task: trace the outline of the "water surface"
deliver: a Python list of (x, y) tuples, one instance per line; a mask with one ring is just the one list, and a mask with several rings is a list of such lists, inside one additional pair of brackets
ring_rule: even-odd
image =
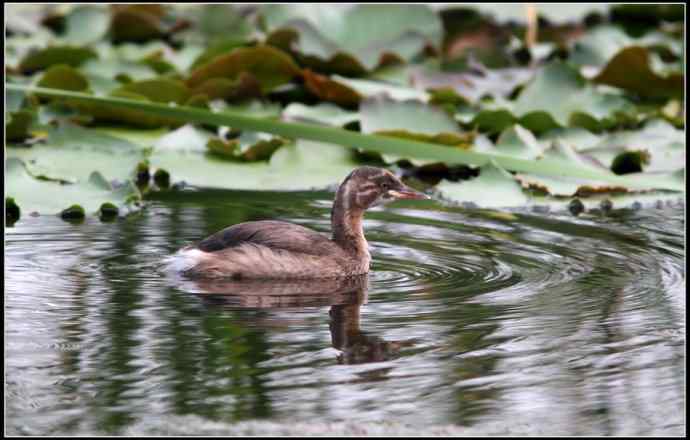
[(319, 192), (286, 194), (220, 191), (194, 191), (158, 196), (142, 213), (105, 224), (94, 218), (75, 225), (50, 216), (24, 217), (6, 232), (5, 306), (6, 428), (8, 434), (228, 434), (241, 422), (252, 422), (252, 434), (270, 433), (271, 426), (300, 427), (304, 432), (328, 434), (328, 424), (342, 422), (365, 427), (401, 427), (423, 435), (438, 426), (456, 426), (454, 434), (685, 435), (685, 291), (683, 206), (578, 217), (451, 208), (435, 202), (401, 202), (368, 212), (364, 224), (373, 259), (370, 276), (346, 282), (282, 283), (196, 283), (159, 272), (159, 261), (181, 247), (231, 224), (249, 220), (282, 219), (328, 232), (331, 194)]

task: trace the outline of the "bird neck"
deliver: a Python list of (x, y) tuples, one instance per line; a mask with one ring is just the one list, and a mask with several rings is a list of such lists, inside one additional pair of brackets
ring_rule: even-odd
[(349, 252), (356, 255), (361, 255), (368, 254), (368, 246), (363, 231), (362, 222), (364, 210), (355, 206), (354, 201), (354, 196), (348, 188), (341, 185), (336, 196), (331, 213), (331, 221), (333, 238), (334, 242)]

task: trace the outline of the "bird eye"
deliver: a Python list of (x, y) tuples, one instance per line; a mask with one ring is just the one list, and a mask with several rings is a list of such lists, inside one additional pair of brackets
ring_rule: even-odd
[(383, 190), (388, 190), (390, 187), (388, 183), (382, 183), (381, 186)]

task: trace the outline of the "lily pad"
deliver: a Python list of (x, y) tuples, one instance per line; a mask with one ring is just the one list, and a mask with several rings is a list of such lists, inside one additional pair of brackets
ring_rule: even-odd
[[(404, 101), (398, 102), (385, 98), (378, 98), (365, 99), (360, 106), (360, 124), (362, 132), (416, 140), (467, 149), (472, 145), (474, 134), (461, 132), (458, 125), (453, 118), (439, 108), (417, 101)], [(388, 154), (381, 157), (388, 163), (396, 162), (401, 159), (409, 160), (416, 165), (421, 165), (436, 162), (403, 157)]]
[(629, 46), (617, 53), (593, 79), (593, 81), (631, 91), (641, 96), (654, 97), (674, 97), (681, 98), (684, 93), (684, 76), (682, 71), (663, 76), (652, 68), (651, 55), (647, 49), (639, 46)]
[[(517, 174), (516, 178), (526, 187), (541, 190), (553, 196), (584, 196), (594, 193), (604, 193), (608, 192), (621, 193), (640, 191), (649, 191), (655, 189), (663, 189), (677, 191), (684, 191), (684, 185), (671, 173), (660, 174), (656, 173), (637, 173), (633, 174), (626, 174), (627, 179), (619, 184), (614, 184), (593, 179), (583, 179), (564, 176), (556, 177), (532, 174)], [(571, 146), (564, 142), (557, 140), (544, 152), (543, 159), (561, 159), (572, 165), (581, 169), (590, 169), (601, 172), (603, 167), (595, 162), (588, 160), (588, 156), (576, 152)]]
[(337, 75), (328, 76), (316, 74), (305, 69), (304, 73), (305, 83), (310, 91), (323, 100), (335, 103), (348, 108), (356, 106), (361, 100), (369, 97), (384, 96), (396, 100), (416, 100), (424, 102), (429, 102), (431, 95), (426, 92), (418, 90), (408, 86), (403, 86), (381, 81), (348, 78)]
[(286, 143), (286, 140), (263, 133), (251, 132), (242, 132), (238, 137), (231, 139), (225, 140), (218, 138), (214, 138), (208, 141), (207, 146), (209, 151), (222, 157), (233, 160), (240, 160), (250, 162), (268, 160), (276, 150)]
[(194, 70), (187, 82), (190, 87), (195, 88), (212, 78), (220, 78), (237, 79), (242, 72), (249, 73), (257, 79), (264, 93), (289, 82), (300, 73), (300, 69), (287, 54), (277, 49), (267, 46), (258, 46), (249, 48), (238, 48), (226, 55), (217, 57), (212, 61)]
[(156, 79), (146, 80), (130, 83), (123, 86), (118, 90), (123, 92), (132, 93), (143, 96), (153, 102), (161, 102), (168, 103), (173, 102), (178, 104), (182, 104), (189, 98), (191, 94), (189, 90), (183, 82), (165, 78), (158, 78)]
[(205, 96), (209, 99), (223, 99), (229, 101), (245, 100), (251, 98), (260, 97), (262, 93), (261, 85), (254, 76), (246, 72), (241, 72), (237, 78), (233, 79), (219, 77), (207, 79), (202, 83), (194, 88), (192, 92), (195, 96)]
[(647, 172), (671, 172), (685, 167), (686, 151), (685, 131), (677, 129), (663, 120), (653, 120), (646, 123), (642, 130), (628, 130), (616, 132), (597, 138), (597, 142), (580, 151), (595, 158), (607, 167), (613, 168), (616, 158), (627, 152), (645, 151), (649, 157), (648, 163), (641, 163), (643, 170)]
[(230, 39), (236, 42), (248, 42), (254, 33), (254, 29), (250, 23), (241, 15), (234, 5), (224, 4), (209, 4), (200, 8), (196, 23), (198, 31), (204, 36), (206, 40), (214, 44), (221, 40), (226, 42)]
[(294, 51), (306, 57), (308, 63), (310, 57), (323, 67), (326, 63), (329, 71), (350, 74), (372, 70), (388, 57), (393, 57), (402, 61), (408, 61), (423, 50), (426, 45), (439, 47), (442, 33), (442, 25), (440, 19), (431, 9), (424, 5), (372, 5), (365, 4), (349, 7), (342, 5), (302, 5), (272, 5), (263, 9), (261, 13), (266, 29), (270, 33), (268, 41), (276, 41), (276, 33), (291, 29), (294, 34), (280, 37), (285, 45), (285, 39)]
[(75, 204), (80, 206), (88, 213), (96, 213), (103, 204), (107, 202), (119, 207), (124, 207), (131, 201), (140, 199), (140, 195), (136, 187), (129, 180), (115, 190), (98, 172), (93, 172), (87, 180), (74, 184), (63, 184), (34, 178), (27, 171), (22, 160), (15, 158), (8, 158), (5, 165), (7, 189), (7, 195), (13, 198), (17, 206), (21, 208), (22, 212), (35, 212), (46, 215), (60, 213), (67, 208)]
[(110, 15), (106, 8), (90, 5), (80, 5), (69, 12), (65, 18), (65, 31), (64, 40), (70, 44), (81, 45), (87, 45), (101, 40), (106, 34), (110, 26)]
[[(397, 102), (386, 99), (375, 98), (364, 101), (360, 107), (361, 120), (360, 124), (362, 132), (380, 135), (414, 140), (458, 148), (467, 149), (473, 145), (474, 133), (470, 132), (465, 133), (461, 132), (456, 122), (442, 110), (433, 106), (416, 101)], [(405, 159), (417, 166), (438, 162), (431, 160), (424, 160), (387, 154), (381, 155), (385, 162), (392, 163)]]
[(236, 48), (244, 46), (247, 42), (233, 38), (227, 38), (218, 40), (209, 46), (200, 54), (196, 58), (191, 65), (192, 70), (198, 68), (214, 60), (216, 57), (227, 54)]
[(589, 85), (585, 79), (573, 68), (561, 62), (555, 62), (546, 66), (522, 91), (515, 102), (512, 111), (520, 119), (520, 123), (534, 132), (542, 133), (551, 129), (559, 127), (586, 125), (586, 128), (603, 128), (606, 120), (613, 120), (617, 113), (632, 112), (632, 104), (621, 96), (602, 92)]
[(30, 147), (17, 147), (7, 146), (7, 158), (21, 159), (32, 176), (64, 182), (86, 182), (93, 171), (97, 171), (108, 179), (122, 182), (130, 180), (138, 163), (144, 159), (144, 152), (142, 148), (124, 140), (74, 125), (64, 125), (57, 127), (48, 128), (47, 138), (44, 143), (37, 143)]
[(443, 198), (459, 203), (467, 203), (483, 207), (510, 207), (527, 205), (530, 199), (510, 173), (494, 163), (490, 163), (479, 168), (479, 176), (471, 180), (456, 182), (452, 182), (445, 180), (435, 187)]
[(535, 73), (534, 69), (528, 68), (515, 68), (489, 69), (475, 63), (471, 71), (463, 73), (455, 73), (443, 72), (436, 68), (424, 65), (415, 67), (410, 69), (410, 80), (415, 88), (429, 91), (443, 89), (449, 89), (466, 102), (477, 103), (482, 97), (489, 96), (507, 98), (518, 87), (524, 84), (534, 77)]
[[(97, 60), (89, 60), (82, 65), (79, 70), (90, 79), (94, 77), (111, 80), (120, 80), (125, 77), (131, 81), (138, 81), (156, 78), (157, 74), (153, 68), (143, 63), (132, 61), (116, 59), (99, 59)], [(117, 81), (117, 85), (121, 85), (119, 81)]]
[(172, 182), (183, 181), (190, 185), (213, 188), (271, 190), (302, 190), (325, 187), (338, 182), (357, 165), (354, 159), (354, 152), (350, 149), (330, 144), (300, 140), (295, 144), (281, 146), (267, 161), (247, 162), (230, 161), (218, 155), (207, 153), (206, 146), (212, 135), (190, 126), (186, 126), (177, 133), (160, 139), (149, 160), (152, 167), (168, 171)]
[(26, 74), (45, 69), (56, 64), (65, 64), (74, 67), (79, 66), (89, 59), (96, 58), (97, 54), (93, 50), (89, 48), (73, 46), (53, 46), (31, 52), (22, 59), (19, 66), (20, 71)]
[(314, 106), (309, 106), (299, 103), (291, 103), (283, 110), (282, 115), (283, 118), (290, 121), (303, 121), (320, 123), (321, 124), (341, 127), (359, 120), (360, 116), (359, 112), (349, 111), (330, 103), (321, 103)]
[(28, 110), (20, 110), (18, 111), (6, 113), (5, 128), (5, 133), (6, 141), (15, 142), (23, 140), (30, 136), (29, 130), (35, 119), (35, 112)]
[(85, 91), (89, 89), (89, 80), (76, 69), (68, 65), (62, 64), (58, 64), (50, 67), (42, 76), (37, 85), (41, 87), (53, 88), (76, 91)]
[(172, 30), (173, 25), (163, 20), (166, 13), (164, 5), (154, 4), (132, 4), (130, 5), (115, 5), (110, 28), (113, 40), (117, 42), (129, 41), (130, 42), (142, 42), (163, 37)]
[(495, 147), (495, 151), (512, 157), (516, 157), (526, 159), (535, 159), (543, 154), (543, 149), (541, 145), (534, 135), (528, 130), (518, 124), (516, 124), (503, 132), (498, 139)]

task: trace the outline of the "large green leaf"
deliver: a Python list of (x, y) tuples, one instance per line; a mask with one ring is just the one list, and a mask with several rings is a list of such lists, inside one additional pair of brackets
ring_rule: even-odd
[(207, 152), (206, 145), (211, 138), (209, 134), (188, 125), (159, 140), (150, 158), (151, 166), (169, 171), (173, 181), (181, 181), (196, 186), (218, 188), (245, 189), (300, 190), (324, 187), (336, 183), (357, 165), (353, 158), (353, 152), (340, 146), (310, 141), (299, 141), (295, 144), (282, 147), (272, 155), (268, 162), (259, 162), (247, 163), (228, 160), (218, 155)]
[(444, 89), (452, 91), (466, 101), (475, 103), (485, 96), (502, 97), (508, 97), (518, 87), (524, 84), (534, 76), (535, 72), (533, 68), (516, 68), (488, 69), (481, 66), (474, 66), (473, 71), (460, 73), (444, 72), (435, 66), (428, 65), (410, 66), (409, 71), (409, 80), (418, 90), (433, 90)]
[(30, 173), (34, 176), (68, 182), (86, 182), (95, 170), (109, 180), (125, 181), (133, 177), (137, 164), (145, 158), (142, 148), (125, 140), (74, 125), (65, 125), (49, 128), (45, 142), (37, 143), (30, 147), (19, 147), (7, 146), (6, 153), (8, 158), (22, 159)]
[(529, 198), (522, 188), (508, 172), (495, 163), (492, 162), (479, 168), (479, 176), (471, 180), (457, 182), (443, 181), (435, 188), (440, 192), (441, 196), (454, 202), (471, 203), (483, 207), (502, 207), (521, 206), (528, 203)]
[(80, 5), (72, 10), (65, 18), (65, 33), (64, 38), (66, 42), (77, 45), (94, 43), (100, 40), (106, 35), (110, 25), (110, 15), (106, 8), (90, 5)]
[(516, 100), (512, 112), (521, 119), (521, 124), (527, 126), (534, 131), (543, 132), (558, 126), (586, 125), (590, 127), (600, 128), (605, 120), (611, 120), (619, 113), (632, 111), (632, 104), (621, 96), (602, 92), (598, 90), (587, 82), (576, 70), (561, 62), (555, 62), (548, 65), (529, 83), (525, 87)]
[(129, 180), (115, 190), (98, 172), (91, 173), (87, 180), (74, 184), (63, 184), (56, 182), (36, 179), (27, 172), (23, 162), (17, 158), (8, 158), (5, 165), (6, 191), (7, 196), (12, 197), (23, 213), (57, 214), (75, 204), (80, 206), (88, 213), (96, 213), (104, 203), (110, 203), (120, 208), (124, 208), (128, 201), (141, 198), (137, 189)]
[(596, 143), (591, 143), (588, 148), (582, 148), (581, 152), (597, 159), (607, 167), (611, 167), (615, 159), (623, 152), (645, 151), (649, 156), (649, 162), (643, 166), (645, 172), (664, 172), (675, 171), (685, 167), (686, 149), (685, 130), (678, 130), (663, 120), (653, 120), (646, 123), (642, 129), (634, 130), (627, 130), (611, 133), (597, 138)]
[(441, 39), (442, 27), (439, 17), (425, 5), (358, 5), (351, 7), (340, 5), (302, 5), (272, 5), (263, 8), (262, 15), (266, 28), (270, 33), (292, 28), (297, 34), (287, 37), (296, 52), (328, 64), (329, 70), (350, 73), (361, 71), (369, 71), (376, 67), (386, 55), (392, 55), (400, 59), (407, 61), (420, 52), (427, 43), (438, 47)]
[(299, 103), (291, 103), (283, 109), (282, 116), (287, 120), (313, 122), (340, 127), (359, 120), (360, 116), (359, 112), (349, 111), (330, 103), (321, 103), (314, 106), (309, 106)]

